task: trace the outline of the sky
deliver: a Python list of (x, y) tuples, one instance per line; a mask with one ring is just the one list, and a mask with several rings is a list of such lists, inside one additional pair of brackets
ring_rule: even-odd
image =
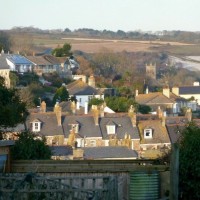
[(0, 0), (1, 9), (0, 30), (10, 29), (16, 26), (26, 27), (31, 26), (42, 29), (62, 29), (69, 28), (71, 31), (79, 28), (90, 28), (98, 30), (110, 30), (115, 31), (119, 30), (128, 31), (140, 30), (145, 31), (179, 30), (188, 31), (200, 31), (200, 0)]

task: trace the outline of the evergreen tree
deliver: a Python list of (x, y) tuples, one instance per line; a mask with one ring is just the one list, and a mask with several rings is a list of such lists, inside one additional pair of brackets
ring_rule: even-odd
[(50, 159), (51, 155), (51, 151), (48, 145), (46, 145), (46, 140), (43, 136), (42, 140), (36, 137), (38, 136), (33, 133), (28, 131), (26, 131), (19, 134), (19, 138), (15, 143), (15, 144), (11, 149), (11, 151), (13, 158), (14, 159), (18, 160), (22, 159), (23, 160)]
[[(4, 82), (4, 80), (1, 76), (0, 79), (0, 132), (2, 133), (4, 130), (9, 127), (14, 127), (19, 123), (24, 123), (26, 118), (28, 114), (25, 103), (21, 101), (19, 96), (18, 95), (16, 90), (14, 89), (9, 89), (5, 87)], [(2, 134), (1, 134), (1, 138), (2, 136)]]
[(183, 198), (184, 199), (191, 200), (196, 199), (200, 199), (200, 128), (193, 122), (191, 122), (182, 132), (182, 136), (179, 142), (180, 151), (179, 164), (180, 165), (179, 172), (179, 177), (180, 193)]
[(66, 88), (67, 87), (62, 86), (56, 90), (56, 94), (54, 95), (53, 102), (55, 105), (56, 101), (62, 102), (63, 101), (68, 101), (69, 99), (69, 94)]

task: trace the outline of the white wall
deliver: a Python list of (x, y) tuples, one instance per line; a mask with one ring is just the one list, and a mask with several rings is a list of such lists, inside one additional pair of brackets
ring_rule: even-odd
[(186, 99), (188, 99), (192, 97), (196, 98), (194, 99), (197, 100), (198, 105), (200, 105), (200, 94), (190, 94), (188, 95), (179, 95), (182, 97)]
[[(78, 100), (80, 104), (80, 106), (84, 107), (85, 106), (85, 102), (89, 102), (89, 100), (94, 96), (90, 95), (76, 95), (77, 102)], [(99, 98), (104, 99), (104, 95), (94, 95), (95, 98)]]
[(11, 72), (12, 71), (16, 71), (15, 65), (10, 61), (11, 60), (6, 59), (7, 63), (10, 67)]

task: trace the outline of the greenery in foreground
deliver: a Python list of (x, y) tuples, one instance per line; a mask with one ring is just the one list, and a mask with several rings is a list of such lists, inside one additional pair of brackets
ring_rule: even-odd
[(11, 149), (11, 154), (13, 159), (18, 160), (31, 160), (50, 159), (51, 157), (51, 151), (48, 145), (46, 145), (46, 141), (44, 137), (42, 138), (38, 138), (34, 133), (27, 131), (25, 131), (19, 134), (19, 138), (15, 143), (15, 144)]
[(180, 166), (179, 171), (179, 184), (180, 188), (179, 192), (183, 199), (191, 200), (196, 199), (200, 199), (200, 127), (198, 126), (193, 122), (191, 122), (182, 132), (182, 136), (179, 142), (180, 153), (179, 162)]
[[(1, 76), (0, 78), (0, 121), (0, 133), (4, 131), (6, 128), (13, 127), (20, 123), (24, 123), (28, 114), (28, 112), (26, 108), (26, 104), (20, 100), (20, 98), (15, 89), (9, 89), (5, 87), (4, 82), (4, 80)], [(1, 136), (0, 139), (2, 136), (1, 134)]]

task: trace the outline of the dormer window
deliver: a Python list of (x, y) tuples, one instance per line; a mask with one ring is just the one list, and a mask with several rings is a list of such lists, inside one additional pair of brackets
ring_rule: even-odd
[(78, 133), (79, 129), (79, 124), (72, 124), (72, 129), (76, 132), (74, 133)]
[(152, 129), (144, 129), (144, 138), (147, 139), (152, 139)]
[(107, 133), (110, 134), (115, 134), (115, 125), (107, 125)]
[(41, 128), (41, 122), (38, 120), (36, 120), (32, 122), (32, 131), (35, 132), (40, 132)]
[(116, 132), (116, 125), (113, 121), (109, 121), (106, 126), (107, 132), (107, 134), (115, 134)]

